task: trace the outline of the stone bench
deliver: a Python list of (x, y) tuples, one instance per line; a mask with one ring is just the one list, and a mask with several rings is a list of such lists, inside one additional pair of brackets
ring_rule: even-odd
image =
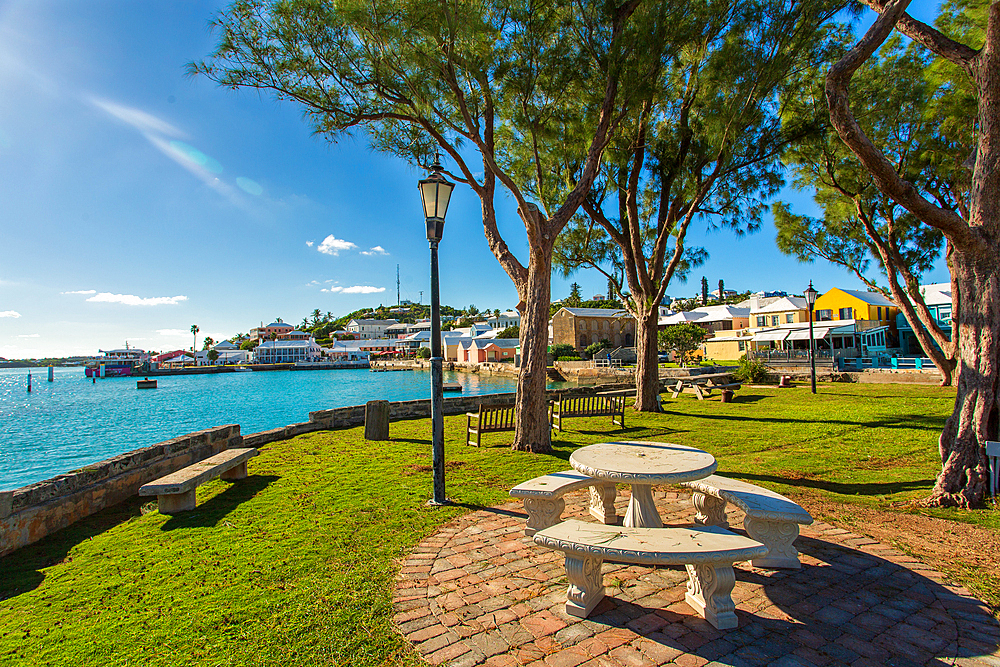
[(626, 396), (602, 395), (590, 396), (562, 397), (553, 401), (550, 414), (550, 424), (553, 429), (562, 431), (562, 418), (569, 417), (611, 416), (613, 424), (624, 428)]
[(733, 503), (745, 513), (744, 528), (749, 536), (767, 546), (769, 550), (768, 555), (753, 559), (754, 567), (800, 569), (798, 553), (792, 542), (799, 536), (799, 524), (807, 525), (813, 522), (811, 515), (800, 506), (787, 498), (773, 491), (744, 482), (715, 475), (681, 484), (693, 490), (692, 502), (697, 511), (695, 524), (728, 527), (725, 511), (727, 502)]
[(589, 523), (570, 519), (536, 533), (532, 539), (539, 545), (564, 552), (568, 583), (566, 613), (581, 618), (586, 618), (605, 595), (601, 570), (604, 560), (645, 565), (685, 565), (689, 576), (685, 601), (717, 629), (731, 629), (739, 626), (731, 594), (735, 584), (734, 562), (745, 561), (766, 554), (768, 549), (759, 542), (714, 526), (703, 527), (627, 528)]
[(213, 456), (176, 471), (140, 487), (139, 496), (157, 496), (158, 511), (163, 514), (175, 514), (193, 509), (196, 505), (196, 488), (205, 482), (218, 476), (227, 480), (237, 480), (247, 477), (247, 460), (259, 454), (258, 450), (251, 448), (225, 450)]
[[(516, 427), (515, 413), (513, 404), (494, 405), (490, 406), (480, 404), (478, 412), (467, 413), (467, 444), (480, 446), (482, 434), (487, 433), (514, 431)], [(471, 438), (475, 434), (475, 443)]]
[(525, 535), (530, 536), (561, 521), (561, 515), (565, 507), (564, 494), (590, 486), (590, 514), (605, 524), (615, 524), (617, 520), (614, 505), (616, 494), (615, 484), (596, 479), (572, 470), (567, 470), (526, 481), (511, 489), (509, 495), (516, 498), (521, 498), (528, 516)]

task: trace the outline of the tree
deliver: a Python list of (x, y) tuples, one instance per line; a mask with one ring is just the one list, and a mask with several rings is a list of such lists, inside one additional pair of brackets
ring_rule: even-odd
[[(864, 0), (879, 16), (857, 43), (827, 73), (825, 90), (832, 126), (869, 173), (878, 189), (922, 222), (945, 236), (953, 290), (953, 336), (957, 336), (958, 360), (956, 403), (939, 439), (942, 468), (930, 497), (924, 500), (927, 505), (973, 507), (983, 504), (989, 478), (985, 441), (998, 439), (1000, 424), (997, 387), (1000, 382), (1000, 319), (995, 315), (1000, 296), (1000, 171), (994, 168), (1000, 156), (1000, 95), (995, 94), (1000, 82), (1000, 4), (993, 2), (951, 2), (938, 22), (941, 32), (913, 19), (905, 12), (909, 0)], [(974, 150), (966, 162), (972, 165), (971, 183), (967, 197), (960, 200), (956, 211), (941, 203), (932, 193), (924, 192), (898, 172), (882, 148), (873, 144), (851, 109), (849, 86), (854, 74), (879, 49), (895, 28), (957, 71), (951, 87), (955, 95), (970, 90), (978, 104), (974, 124)], [(968, 45), (972, 40), (983, 41), (981, 49)], [(958, 29), (971, 24), (983, 32)]]
[(203, 340), (203, 346), (202, 350), (208, 350), (216, 344), (213, 338), (209, 336), (205, 336)]
[(718, 300), (721, 302), (725, 297), (724, 283), (723, 279), (720, 279), (718, 285)]
[(585, 348), (585, 351), (588, 356), (593, 357), (602, 350), (607, 349), (612, 349), (613, 347), (612, 343), (606, 339), (601, 339), (601, 340), (591, 344)]
[(814, 130), (813, 124), (785, 123), (784, 110), (791, 100), (805, 91), (793, 85), (790, 74), (824, 61), (835, 36), (834, 20), (847, 0), (764, 0), (753, 3), (707, 0), (688, 19), (698, 30), (674, 30), (671, 41), (681, 55), (663, 65), (655, 91), (632, 107), (609, 148), (602, 174), (582, 208), (585, 214), (563, 234), (570, 239), (565, 270), (592, 266), (610, 278), (622, 274), (627, 289), (617, 290), (637, 324), (636, 410), (657, 411), (659, 387), (657, 349), (658, 309), (669, 283), (703, 262), (707, 254), (702, 248), (687, 248), (685, 240), (691, 224), (701, 220), (709, 229), (728, 228), (740, 235), (758, 229), (766, 203), (783, 184), (782, 152), (790, 142)]
[[(920, 288), (920, 274), (932, 268), (945, 242), (940, 231), (925, 224), (877, 188), (872, 177), (832, 128), (791, 147), (783, 158), (795, 174), (795, 187), (815, 191), (814, 199), (825, 214), (820, 218), (793, 214), (788, 204), (778, 203), (773, 208), (779, 250), (808, 263), (818, 256), (849, 269), (869, 287), (898, 304), (924, 350), (942, 374), (944, 385), (951, 385), (957, 360), (957, 346), (941, 328), (927, 306)], [(936, 91), (925, 75), (932, 61), (912, 46), (903, 50), (898, 38), (889, 40), (876, 57), (862, 65), (854, 79), (854, 88), (860, 95), (854, 107), (865, 134), (891, 156), (896, 173), (924, 192), (934, 192), (938, 202), (955, 211), (961, 198), (966, 197), (965, 176), (960, 170), (945, 171), (940, 165), (946, 157), (952, 164), (960, 164), (966, 150), (963, 143), (941, 133), (933, 113), (939, 97), (952, 94), (939, 86)], [(803, 111), (811, 117), (824, 102), (818, 93)], [(887, 279), (885, 286), (867, 272), (873, 262)]]
[(708, 294), (709, 296), (708, 283), (707, 279), (704, 275), (701, 279), (701, 302), (702, 306), (706, 306), (708, 303)]
[(192, 353), (197, 349), (196, 338), (198, 333), (201, 329), (196, 325), (192, 325), (190, 329), (193, 336), (193, 340)]
[(553, 359), (557, 360), (563, 357), (574, 357), (579, 358), (579, 355), (575, 347), (570, 344), (562, 343), (558, 344), (552, 345), (550, 351)]
[[(406, 3), (237, 0), (213, 21), (220, 34), (219, 45), (208, 61), (189, 65), (189, 72), (204, 75), (226, 87), (268, 90), (301, 106), (315, 131), (332, 140), (356, 128), (367, 133), (374, 148), (426, 168), (438, 149), (456, 166), (450, 177), (469, 186), (480, 199), (485, 236), (492, 251), (516, 287), (520, 300), (523, 357), (518, 379), (514, 449), (547, 452), (551, 450), (545, 391), (545, 367), (553, 244), (590, 189), (609, 139), (640, 91), (652, 83), (651, 76), (663, 56), (664, 35), (682, 23), (688, 3), (641, 2), (576, 3), (565, 0), (526, 4), (503, 0), (469, 3), (417, 0)], [(528, 260), (525, 264), (514, 255), (496, 223), (495, 195), (498, 183), (511, 195), (527, 234)]]
[(208, 360), (214, 364), (219, 358), (219, 354), (217, 350), (212, 349), (208, 351), (207, 356)]
[(693, 323), (684, 323), (666, 327), (658, 332), (658, 345), (660, 350), (673, 351), (679, 364), (683, 366), (690, 359), (691, 353), (697, 350), (708, 334), (707, 330)]
[(495, 338), (502, 339), (519, 339), (520, 335), (519, 328), (518, 326), (510, 326), (501, 331)]
[(239, 349), (244, 350), (251, 351), (256, 348), (259, 344), (258, 340), (249, 339), (242, 342)]
[(568, 307), (579, 307), (582, 302), (582, 298), (580, 285), (575, 282), (570, 285), (570, 293), (568, 297), (563, 300), (563, 304)]

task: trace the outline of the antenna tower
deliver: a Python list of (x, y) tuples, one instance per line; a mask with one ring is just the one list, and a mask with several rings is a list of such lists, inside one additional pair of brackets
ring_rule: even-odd
[(397, 264), (397, 308), (400, 304), (400, 289), (399, 268), (399, 264)]

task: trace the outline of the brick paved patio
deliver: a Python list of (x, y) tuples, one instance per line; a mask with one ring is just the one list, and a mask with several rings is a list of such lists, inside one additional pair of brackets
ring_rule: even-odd
[[(394, 601), (397, 628), (430, 663), (458, 666), (606, 667), (659, 665), (714, 666), (951, 665), (1000, 667), (1000, 626), (984, 605), (936, 571), (897, 550), (820, 522), (805, 528), (796, 543), (804, 567), (797, 571), (768, 571), (737, 563), (734, 594), (740, 625), (737, 630), (717, 631), (684, 603), (685, 569), (604, 564), (605, 598), (587, 620), (568, 616), (564, 611), (566, 582), (561, 553), (539, 547), (522, 535), (526, 517), (519, 502), (466, 514), (421, 542), (403, 562)], [(665, 523), (690, 523), (693, 515), (687, 493), (658, 492), (655, 498)], [(567, 495), (565, 515), (591, 520), (586, 511), (587, 491)], [(628, 492), (620, 489), (617, 505), (620, 522), (627, 506)], [(742, 526), (742, 513), (732, 509), (729, 519), (733, 527)]]

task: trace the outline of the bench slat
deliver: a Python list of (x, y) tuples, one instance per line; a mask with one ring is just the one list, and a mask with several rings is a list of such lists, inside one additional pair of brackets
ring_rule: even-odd
[(213, 456), (174, 472), (142, 486), (139, 490), (139, 496), (166, 495), (185, 493), (207, 481), (259, 454), (255, 448), (242, 448), (225, 450)]

